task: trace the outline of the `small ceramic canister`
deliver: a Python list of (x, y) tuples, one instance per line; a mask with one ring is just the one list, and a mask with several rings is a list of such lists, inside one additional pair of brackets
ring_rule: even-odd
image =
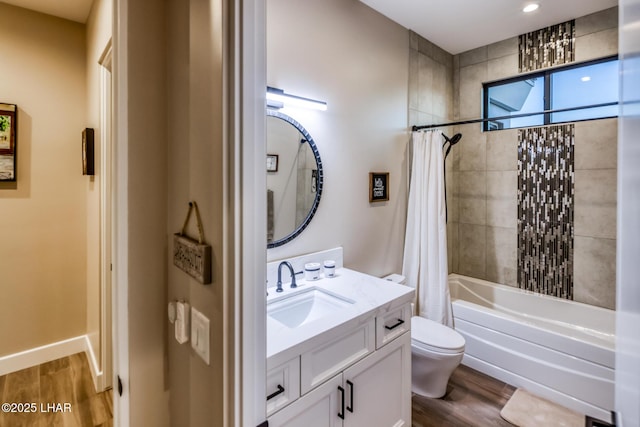
[(335, 261), (333, 260), (325, 260), (324, 263), (324, 271), (325, 277), (329, 277), (330, 278), (335, 276)]
[(320, 277), (320, 263), (306, 263), (305, 266), (305, 279), (308, 281), (318, 280)]

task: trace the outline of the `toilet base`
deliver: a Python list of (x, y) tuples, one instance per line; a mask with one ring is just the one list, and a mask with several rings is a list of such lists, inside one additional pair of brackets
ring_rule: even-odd
[(460, 363), (463, 357), (464, 353), (450, 354), (444, 354), (427, 351), (412, 346), (412, 392), (425, 397), (434, 398), (441, 398), (446, 394), (448, 382), (451, 375), (455, 369)]

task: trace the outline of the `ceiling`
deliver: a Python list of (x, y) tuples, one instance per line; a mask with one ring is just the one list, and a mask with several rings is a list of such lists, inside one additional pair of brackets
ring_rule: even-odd
[[(582, 16), (618, 5), (618, 0), (359, 0), (403, 26), (417, 33), (450, 53), (455, 54)], [(0, 0), (2, 2), (86, 24), (93, 0)], [(533, 2), (539, 3), (540, 7), (537, 11), (527, 14), (522, 12), (523, 6)]]
[(1, 0), (1, 2), (47, 14), (74, 21), (81, 23), (86, 23), (88, 17), (92, 6), (93, 0)]
[[(617, 6), (619, 0), (359, 0), (403, 26), (413, 31), (452, 54), (457, 54), (462, 52), (566, 21), (612, 7)], [(521, 11), (528, 3), (538, 3), (541, 7), (536, 11), (527, 14)]]

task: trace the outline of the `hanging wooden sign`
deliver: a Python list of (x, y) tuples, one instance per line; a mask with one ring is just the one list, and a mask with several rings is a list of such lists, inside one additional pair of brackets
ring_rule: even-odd
[[(189, 209), (182, 230), (174, 235), (173, 255), (174, 265), (176, 266), (203, 284), (211, 284), (211, 269), (212, 249), (210, 245), (204, 244), (204, 234), (201, 219), (197, 205), (194, 201), (189, 203)], [(199, 236), (198, 240), (193, 239), (186, 236), (186, 228), (188, 224), (192, 210), (195, 210)]]

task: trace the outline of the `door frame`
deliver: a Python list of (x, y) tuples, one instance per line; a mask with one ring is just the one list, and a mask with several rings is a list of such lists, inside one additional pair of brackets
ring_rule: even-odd
[(100, 140), (101, 147), (100, 170), (101, 175), (100, 184), (100, 325), (101, 357), (100, 366), (102, 375), (100, 375), (98, 385), (100, 391), (110, 388), (113, 384), (112, 323), (112, 261), (114, 256), (112, 217), (113, 219), (112, 182), (113, 175), (112, 162), (112, 110), (113, 102), (112, 79), (113, 52), (111, 38), (107, 44), (99, 60), (100, 68)]
[(114, 391), (113, 402), (113, 426), (130, 427), (130, 403), (128, 387), (122, 387), (122, 395), (117, 395), (121, 384), (126, 386), (129, 376), (129, 342), (128, 289), (128, 141), (128, 107), (127, 52), (128, 36), (127, 27), (128, 23), (127, 0), (114, 0), (113, 5), (113, 62), (112, 66), (113, 108), (112, 124), (113, 128), (112, 161), (113, 174), (112, 178), (113, 194), (112, 242), (114, 251), (112, 275), (113, 284), (112, 288), (113, 376)]
[(235, 326), (232, 340), (228, 342), (227, 352), (229, 360), (239, 361), (232, 370), (225, 369), (226, 372), (233, 372), (233, 376), (225, 379), (229, 391), (233, 390), (233, 400), (225, 404), (232, 417), (228, 418), (228, 425), (251, 427), (259, 425), (266, 420), (266, 255), (266, 215), (256, 215), (255, 212), (266, 212), (266, 176), (264, 164), (266, 156), (266, 36), (266, 0), (236, 0), (230, 13), (230, 29), (229, 40), (226, 44), (228, 51), (230, 90), (228, 96), (231, 151), (230, 177), (233, 181), (229, 186), (232, 197), (235, 229), (233, 235), (234, 247), (235, 294), (233, 304), (233, 316), (225, 315), (225, 320)]

